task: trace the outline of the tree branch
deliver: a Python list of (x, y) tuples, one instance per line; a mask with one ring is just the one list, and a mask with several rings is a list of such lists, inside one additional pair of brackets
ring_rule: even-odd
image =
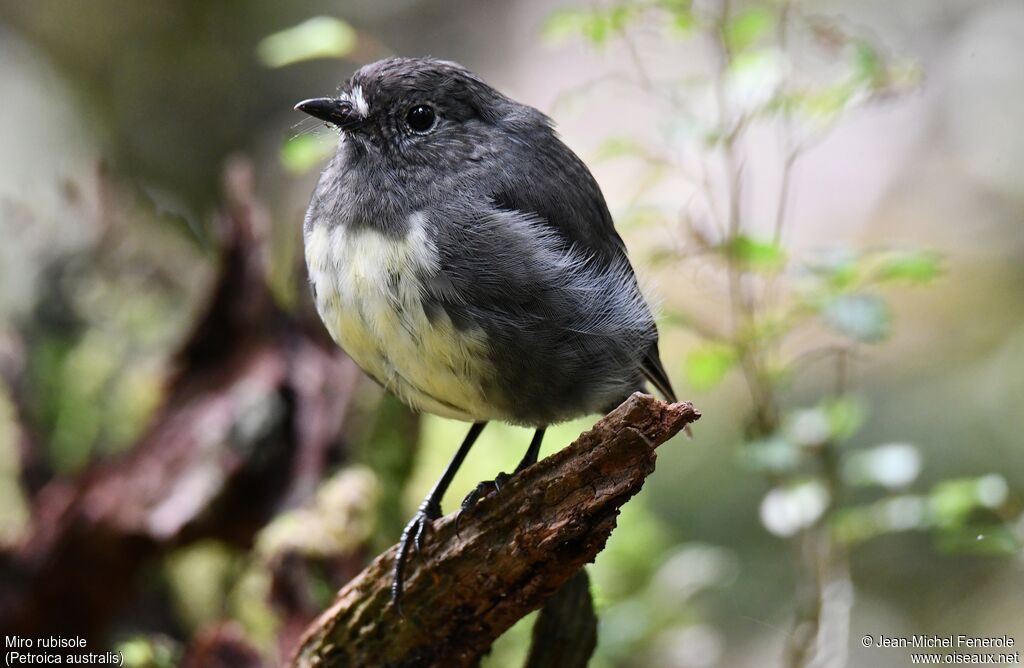
[(654, 469), (656, 448), (700, 416), (688, 401), (670, 405), (638, 392), (564, 449), (513, 477), (500, 491), (481, 500), (456, 535), (453, 515), (435, 522), (420, 558), (411, 560), (402, 604), (404, 618), (391, 606), (389, 591), (395, 546), (380, 556), (339, 592), (334, 604), (309, 627), (292, 661), (293, 667), (374, 665), (459, 667), (476, 665), (497, 637), (516, 621), (537, 608), (600, 552), (616, 523), (619, 508), (640, 490), (645, 479)]

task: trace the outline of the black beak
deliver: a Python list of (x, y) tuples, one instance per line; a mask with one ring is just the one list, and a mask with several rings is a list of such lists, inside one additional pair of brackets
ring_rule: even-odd
[(359, 124), (363, 119), (348, 101), (332, 98), (314, 98), (299, 102), (293, 109), (303, 112), (321, 120), (335, 125), (342, 129), (349, 129)]

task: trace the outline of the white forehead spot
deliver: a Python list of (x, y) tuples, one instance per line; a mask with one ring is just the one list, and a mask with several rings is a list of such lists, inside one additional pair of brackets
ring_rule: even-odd
[(360, 85), (355, 85), (349, 95), (349, 101), (361, 116), (365, 117), (369, 115), (369, 106), (363, 94), (363, 91)]

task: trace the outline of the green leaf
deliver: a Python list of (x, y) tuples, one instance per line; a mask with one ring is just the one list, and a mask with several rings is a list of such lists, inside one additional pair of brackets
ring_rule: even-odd
[(855, 75), (858, 80), (873, 88), (881, 87), (887, 79), (886, 66), (885, 62), (878, 50), (867, 41), (859, 40), (854, 45), (854, 63)]
[(666, 10), (674, 14), (677, 13), (692, 13), (692, 0), (658, 0), (657, 5)]
[(818, 406), (793, 410), (787, 414), (784, 422), (786, 437), (791, 443), (808, 448), (816, 448), (828, 443), (835, 443), (847, 439), (861, 427), (866, 417), (866, 410), (862, 403), (852, 398), (842, 398), (821, 402)]
[(617, 5), (604, 10), (594, 9), (569, 9), (558, 11), (548, 17), (543, 29), (545, 36), (552, 40), (559, 41), (575, 37), (582, 37), (593, 45), (600, 47), (607, 43), (616, 33), (620, 33), (638, 13), (638, 9), (630, 5)]
[(833, 85), (806, 92), (794, 98), (795, 108), (810, 120), (825, 124), (832, 122), (848, 107), (855, 98), (857, 92), (863, 88), (858, 84), (851, 84), (847, 80)]
[(688, 35), (692, 33), (696, 26), (696, 20), (692, 12), (678, 12), (672, 17), (671, 26), (675, 32), (681, 35)]
[(880, 297), (869, 294), (860, 293), (840, 295), (827, 303), (822, 313), (822, 319), (830, 327), (852, 339), (866, 343), (876, 343), (888, 337), (891, 318), (888, 306)]
[(746, 50), (735, 57), (727, 80), (729, 95), (739, 104), (757, 114), (769, 113), (776, 104), (779, 91), (787, 66), (784, 54), (775, 48), (758, 48)]
[(844, 544), (851, 545), (862, 543), (879, 535), (882, 531), (875, 519), (875, 515), (871, 507), (858, 506), (837, 510), (833, 517), (832, 524), (833, 534), (838, 541)]
[(551, 14), (546, 20), (543, 27), (543, 35), (553, 41), (562, 41), (581, 36), (586, 30), (586, 25), (592, 20), (591, 16), (593, 12), (587, 10), (565, 9)]
[(724, 30), (724, 37), (731, 50), (735, 52), (743, 50), (752, 44), (774, 26), (774, 15), (766, 9), (761, 7), (754, 7), (738, 14), (728, 22)]
[(632, 157), (643, 156), (648, 153), (647, 148), (641, 143), (635, 139), (627, 137), (610, 137), (602, 142), (597, 149), (595, 158), (598, 160), (605, 160), (623, 157)]
[(347, 23), (334, 17), (319, 16), (307, 20), (299, 24), (272, 34), (261, 40), (257, 47), (257, 53), (261, 61), (268, 67), (277, 68), (308, 60), (324, 58), (339, 58), (347, 56), (354, 50), (357, 40), (357, 32)]
[(287, 171), (294, 174), (300, 174), (305, 173), (329, 157), (335, 149), (336, 143), (336, 137), (332, 134), (303, 134), (286, 141), (281, 147), (279, 156), (282, 164)]
[(881, 281), (898, 281), (922, 284), (933, 280), (940, 275), (941, 271), (940, 261), (937, 255), (931, 253), (916, 251), (896, 251), (884, 255), (880, 258), (876, 272), (877, 279)]
[(937, 546), (942, 551), (955, 554), (971, 554), (985, 556), (1015, 556), (1020, 554), (1023, 546), (1012, 530), (1003, 525), (986, 524), (942, 531), (936, 537)]
[(690, 34), (696, 26), (696, 18), (693, 12), (692, 3), (690, 0), (661, 0), (657, 3), (669, 13), (670, 20), (669, 24), (672, 29), (679, 34), (684, 35)]
[(685, 367), (688, 382), (697, 389), (710, 389), (719, 383), (738, 360), (737, 351), (730, 345), (719, 343), (708, 343), (690, 352), (687, 357)]
[(176, 655), (181, 651), (172, 645), (171, 641), (165, 637), (134, 636), (117, 644), (116, 649), (123, 661), (123, 665), (129, 668), (170, 668), (178, 664), (180, 657)]
[(837, 291), (843, 291), (853, 286), (859, 277), (859, 258), (857, 254), (845, 248), (835, 248), (819, 254), (808, 262), (808, 267), (813, 274), (823, 278), (827, 288)]
[(850, 397), (827, 401), (823, 408), (828, 421), (831, 439), (835, 441), (841, 441), (849, 438), (862, 427), (867, 417), (867, 409), (862, 402)]
[(725, 248), (727, 254), (737, 260), (748, 269), (770, 272), (777, 271), (785, 266), (786, 258), (785, 251), (781, 246), (772, 242), (754, 239), (745, 235), (739, 235), (730, 242)]
[(697, 134), (707, 148), (712, 148), (722, 143), (726, 135), (722, 131), (715, 129), (710, 129)]
[(973, 510), (977, 505), (976, 481), (971, 479), (945, 481), (936, 486), (930, 496), (930, 506), (936, 522), (939, 526), (953, 527), (962, 525)]
[(991, 474), (977, 478), (966, 478), (945, 481), (935, 486), (930, 495), (929, 504), (936, 524), (941, 527), (958, 527), (965, 526), (972, 513), (978, 510), (998, 508), (1006, 502), (1008, 495), (1008, 486), (1003, 476)]
[(848, 544), (862, 543), (885, 533), (924, 529), (930, 527), (925, 500), (920, 496), (908, 494), (897, 494), (868, 505), (860, 505), (838, 510), (834, 518), (833, 527), (837, 539)]

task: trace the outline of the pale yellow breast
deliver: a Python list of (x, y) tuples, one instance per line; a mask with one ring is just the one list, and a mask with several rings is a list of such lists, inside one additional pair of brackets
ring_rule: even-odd
[(307, 265), (316, 296), (316, 308), (333, 338), (361, 368), (413, 408), (452, 418), (475, 421), (501, 418), (483, 391), (494, 373), (487, 359), (483, 331), (457, 330), (445, 314), (428, 320), (422, 305), (420, 276), (428, 276), (438, 271), (438, 253), (428, 237), (422, 216), (415, 214), (410, 219), (410, 231), (403, 239), (394, 239), (367, 228), (348, 230), (339, 225), (330, 230), (320, 224), (307, 231), (305, 243)]

